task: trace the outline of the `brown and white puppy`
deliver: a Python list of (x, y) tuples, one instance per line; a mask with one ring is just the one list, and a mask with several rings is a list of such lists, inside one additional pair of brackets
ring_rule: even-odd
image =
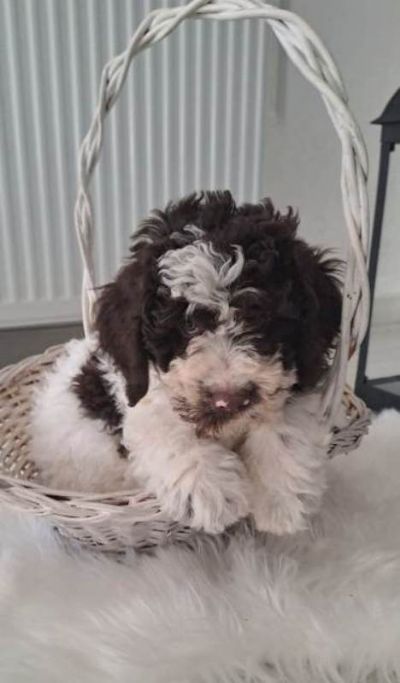
[(282, 534), (304, 528), (309, 514), (318, 504), (323, 488), (326, 435), (316, 419), (317, 388), (324, 375), (339, 331), (341, 299), (336, 273), (337, 263), (296, 237), (297, 218), (291, 211), (281, 216), (268, 200), (252, 205), (236, 206), (229, 192), (194, 195), (153, 214), (136, 232), (130, 262), (122, 268), (115, 281), (106, 287), (100, 296), (97, 314), (98, 340), (71, 384), (87, 418), (105, 419), (111, 429), (121, 428), (129, 456), (124, 474), (125, 487), (135, 480), (158, 497), (167, 514), (180, 521), (215, 533), (251, 511), (259, 528)]

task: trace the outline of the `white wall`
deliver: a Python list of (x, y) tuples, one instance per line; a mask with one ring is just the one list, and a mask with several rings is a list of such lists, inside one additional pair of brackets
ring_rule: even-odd
[[(291, 203), (300, 209), (303, 233), (315, 241), (327, 244), (342, 245), (343, 222), (339, 189), (339, 144), (319, 96), (304, 80), (294, 67), (290, 65), (283, 69), (285, 77), (280, 94), (277, 116), (269, 125), (267, 164), (268, 191), (280, 204)], [(365, 135), (370, 158), (370, 197), (374, 206), (379, 149), (380, 128), (370, 125), (370, 121), (380, 114), (388, 99), (400, 85), (400, 0), (291, 0), (289, 8), (304, 17), (319, 34), (332, 53), (342, 73), (349, 92), (351, 106)], [(400, 316), (400, 145), (393, 156), (393, 168), (391, 201), (387, 212), (377, 295), (380, 299), (377, 309), (383, 307), (387, 309), (391, 298), (395, 297), (397, 311)]]

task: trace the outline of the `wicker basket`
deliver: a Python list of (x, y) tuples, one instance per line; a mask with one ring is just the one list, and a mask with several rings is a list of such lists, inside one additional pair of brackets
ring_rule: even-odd
[[(367, 160), (362, 137), (347, 104), (346, 92), (335, 64), (320, 40), (308, 25), (294, 14), (266, 4), (261, 0), (192, 0), (187, 6), (153, 11), (139, 26), (125, 52), (110, 61), (103, 71), (97, 108), (92, 124), (81, 148), (80, 163), (80, 183), (76, 208), (76, 226), (83, 266), (82, 312), (86, 335), (92, 333), (95, 282), (92, 252), (93, 216), (88, 190), (92, 174), (99, 157), (102, 144), (104, 119), (114, 104), (123, 85), (130, 63), (136, 54), (167, 36), (187, 17), (206, 18), (217, 20), (256, 18), (265, 20), (271, 27), (290, 59), (321, 94), (340, 141), (342, 150), (341, 184), (345, 219), (349, 240), (347, 267), (344, 288), (341, 340), (327, 380), (321, 405), (321, 418), (328, 422), (332, 432), (330, 455), (349, 451), (357, 446), (369, 423), (369, 413), (364, 404), (345, 386), (346, 370), (349, 351), (357, 349), (368, 325), (369, 299), (366, 259), (368, 244), (368, 204), (366, 194)], [(51, 348), (40, 356), (32, 357), (0, 371), (0, 501), (24, 512), (47, 516), (62, 535), (106, 551), (121, 551), (128, 547), (145, 547), (166, 542), (187, 539), (192, 531), (168, 520), (161, 513), (156, 500), (140, 491), (113, 492), (99, 495), (50, 490), (36, 483), (37, 472), (29, 458), (29, 424), (32, 393), (42, 374), (62, 351), (63, 346)]]

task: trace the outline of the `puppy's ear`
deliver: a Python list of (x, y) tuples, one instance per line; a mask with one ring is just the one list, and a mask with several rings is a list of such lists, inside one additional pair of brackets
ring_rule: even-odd
[(342, 300), (340, 278), (343, 267), (340, 261), (327, 257), (327, 252), (311, 249), (300, 240), (296, 240), (295, 257), (298, 277), (297, 284), (301, 316), (301, 330), (297, 345), (297, 363), (299, 383), (301, 388), (312, 387), (318, 382), (327, 368), (329, 356), (337, 341), (340, 331)]
[(144, 347), (142, 335), (142, 315), (148, 280), (148, 258), (146, 258), (146, 251), (143, 247), (135, 256), (134, 260), (120, 271), (115, 281), (103, 289), (97, 305), (96, 325), (99, 335), (100, 345), (113, 359), (125, 378), (129, 405), (134, 406), (147, 392), (149, 380), (149, 363), (147, 353)]

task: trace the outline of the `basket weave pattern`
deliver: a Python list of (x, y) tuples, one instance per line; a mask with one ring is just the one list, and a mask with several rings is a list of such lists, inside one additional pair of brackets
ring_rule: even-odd
[[(93, 328), (96, 280), (94, 271), (93, 246), (94, 219), (89, 191), (91, 179), (102, 148), (105, 118), (117, 100), (134, 56), (164, 38), (188, 17), (222, 20), (260, 19), (269, 24), (290, 59), (304, 76), (320, 93), (339, 139), (342, 151), (341, 184), (345, 223), (348, 234), (348, 254), (344, 293), (340, 344), (327, 381), (321, 406), (321, 415), (332, 430), (330, 455), (348, 451), (357, 446), (369, 423), (369, 414), (364, 404), (345, 388), (346, 371), (349, 349), (355, 350), (362, 339), (368, 323), (369, 295), (366, 262), (368, 243), (368, 204), (366, 191), (367, 159), (362, 136), (347, 104), (347, 95), (340, 75), (332, 59), (318, 37), (306, 23), (295, 14), (266, 4), (261, 0), (193, 0), (185, 6), (152, 11), (141, 23), (124, 52), (111, 60), (105, 67), (102, 75), (98, 103), (92, 123), (80, 149), (79, 188), (75, 214), (75, 221), (83, 267), (82, 308), (85, 333), (89, 335)], [(63, 347), (55, 347), (42, 354), (0, 371), (0, 501), (27, 513), (48, 516), (60, 533), (81, 543), (110, 551), (120, 551), (132, 546), (139, 547), (186, 539), (193, 532), (164, 518), (155, 499), (139, 491), (95, 495), (51, 490), (36, 483), (37, 472), (29, 459), (29, 424), (33, 393), (44, 371), (51, 366)]]
[(118, 551), (127, 547), (146, 547), (159, 544), (163, 541), (184, 539), (190, 533), (190, 529), (182, 528), (163, 517), (155, 499), (138, 491), (128, 491), (105, 494), (82, 494), (49, 489), (35, 482), (38, 473), (29, 458), (29, 420), (33, 394), (43, 373), (49, 369), (64, 347), (60, 346), (51, 348), (41, 355), (23, 361), (0, 372), (0, 500), (16, 509), (50, 517), (60, 533), (81, 543), (110, 551)]

